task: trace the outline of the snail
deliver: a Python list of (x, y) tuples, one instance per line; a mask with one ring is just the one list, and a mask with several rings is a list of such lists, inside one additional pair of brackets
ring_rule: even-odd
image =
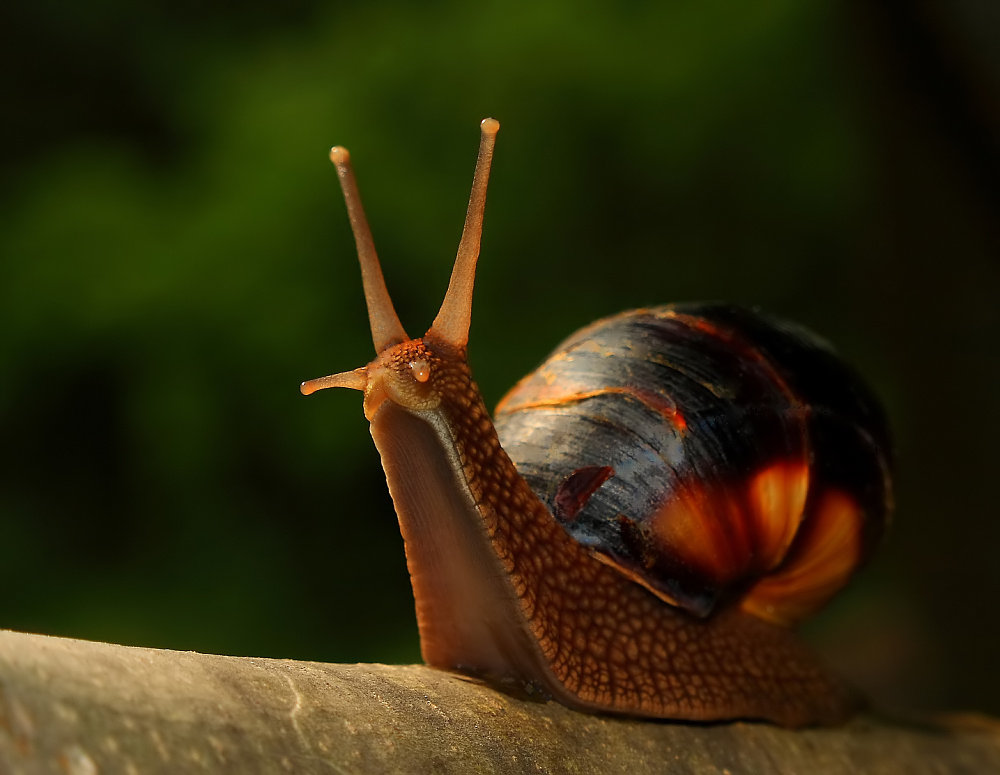
[(359, 389), (401, 528), (413, 590), (423, 659), (431, 666), (466, 673), (586, 712), (687, 720), (761, 719), (787, 726), (839, 723), (864, 703), (858, 692), (824, 666), (790, 628), (824, 605), (867, 557), (884, 532), (892, 506), (888, 431), (880, 405), (863, 383), (821, 340), (797, 326), (725, 304), (685, 304), (630, 311), (593, 323), (570, 337), (501, 401), (493, 424), (466, 361), (473, 289), (491, 161), (499, 122), (482, 120), (480, 146), (466, 220), (445, 300), (426, 335), (413, 340), (404, 332), (386, 288), (346, 148), (331, 149), (357, 246), (376, 357), (365, 367), (302, 383), (304, 395), (332, 386)]

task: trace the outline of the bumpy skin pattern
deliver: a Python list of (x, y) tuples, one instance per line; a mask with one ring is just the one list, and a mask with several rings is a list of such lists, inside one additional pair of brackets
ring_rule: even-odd
[(519, 474), (503, 449), (467, 365), (464, 353), (425, 338), (414, 349), (431, 363), (431, 388), (442, 398), (437, 410), (448, 424), (464, 476), (484, 523), (488, 538), (519, 604), (523, 620), (510, 625), (528, 627), (545, 667), (541, 675), (523, 677), (541, 684), (563, 703), (586, 710), (690, 720), (747, 718), (768, 719), (787, 726), (841, 722), (859, 706), (858, 697), (822, 667), (792, 632), (730, 609), (701, 620), (667, 604), (595, 556), (566, 532)]
[[(497, 412), (497, 430), (517, 468), (551, 511), (576, 472), (607, 466), (616, 471), (565, 524), (576, 540), (694, 614), (704, 616), (746, 594), (763, 575), (787, 570), (798, 573), (778, 590), (770, 588), (767, 601), (774, 621), (794, 622), (822, 606), (880, 541), (892, 506), (888, 430), (879, 403), (861, 380), (822, 342), (803, 329), (729, 304), (686, 304), (631, 311), (596, 322), (572, 335), (504, 398)], [(700, 554), (666, 542), (664, 521), (686, 497), (710, 538), (694, 546)], [(833, 504), (852, 522), (838, 560), (814, 561), (831, 543), (812, 531), (818, 514)], [(754, 511), (753, 482), (786, 492), (760, 515)], [(754, 517), (763, 522), (771, 551), (754, 541)], [(799, 582), (804, 578), (815, 582), (812, 588)]]

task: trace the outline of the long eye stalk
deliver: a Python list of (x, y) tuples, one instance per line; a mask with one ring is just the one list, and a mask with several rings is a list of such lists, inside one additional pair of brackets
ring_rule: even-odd
[(330, 158), (337, 170), (356, 243), (373, 340), (376, 352), (380, 353), (392, 346), (409, 339), (397, 315), (387, 290), (378, 259), (369, 225), (362, 205), (348, 151), (338, 146), (331, 149)]
[(468, 341), (476, 266), (479, 254), (485, 207), (487, 187), (496, 137), (500, 124), (495, 119), (487, 118), (481, 122), (481, 140), (472, 189), (462, 236), (446, 296), (428, 334), (442, 339), (456, 346), (464, 347)]

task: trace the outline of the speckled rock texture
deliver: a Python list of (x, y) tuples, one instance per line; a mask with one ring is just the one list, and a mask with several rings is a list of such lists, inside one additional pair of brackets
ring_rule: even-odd
[(346, 665), (218, 656), (130, 647), (0, 631), (0, 772), (4, 775), (130, 773), (619, 773), (727, 773), (892, 774), (1000, 772), (1000, 723), (983, 718), (921, 727), (861, 716), (844, 727), (792, 731), (757, 723), (697, 725), (615, 719), (582, 715), (555, 704), (520, 701), (466, 679), (420, 666)]

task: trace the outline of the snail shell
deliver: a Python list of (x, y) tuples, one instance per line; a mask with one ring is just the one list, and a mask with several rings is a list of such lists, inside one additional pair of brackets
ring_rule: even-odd
[(873, 394), (824, 342), (800, 327), (730, 305), (686, 304), (626, 312), (591, 324), (563, 341), (538, 369), (520, 381), (498, 405), (495, 424), (505, 450), (534, 491), (577, 541), (667, 602), (704, 618), (730, 602), (762, 619), (791, 626), (821, 608), (844, 584), (880, 540), (891, 512), (890, 445), (885, 417)]

